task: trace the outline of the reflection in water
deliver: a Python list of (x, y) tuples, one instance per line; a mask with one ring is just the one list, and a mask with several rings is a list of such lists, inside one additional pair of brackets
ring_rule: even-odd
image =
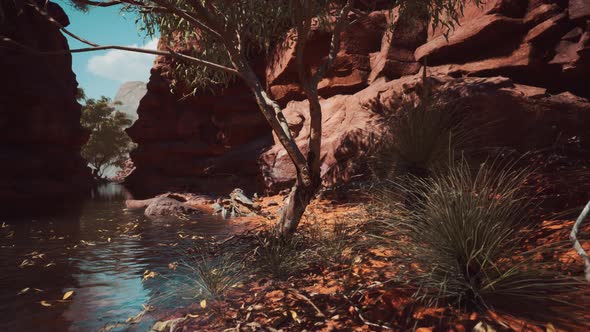
[[(168, 263), (178, 260), (184, 248), (193, 242), (189, 239), (209, 235), (223, 235), (229, 232), (227, 223), (211, 217), (198, 220), (182, 220), (152, 221), (145, 218), (141, 212), (127, 211), (124, 206), (125, 192), (120, 185), (109, 184), (96, 189), (92, 194), (92, 198), (85, 203), (79, 216), (40, 218), (36, 220), (2, 220), (0, 232), (0, 263), (2, 267), (0, 278), (1, 291), (0, 296), (0, 331), (95, 331), (110, 324), (121, 323), (142, 311), (142, 304), (146, 304), (163, 290), (169, 291), (170, 285), (174, 283), (175, 273), (168, 269)], [(139, 324), (124, 327), (132, 331), (146, 331), (153, 322), (153, 314), (146, 316)], [(159, 275), (142, 283), (143, 273), (147, 270), (154, 271)], [(70, 290), (74, 291), (72, 298), (66, 301), (60, 301), (64, 293)], [(178, 301), (166, 301), (167, 305), (180, 306), (184, 304)]]

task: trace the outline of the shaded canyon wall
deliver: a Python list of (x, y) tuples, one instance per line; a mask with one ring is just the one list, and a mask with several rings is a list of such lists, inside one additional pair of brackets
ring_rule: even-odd
[[(76, 102), (77, 81), (72, 70), (72, 59), (70, 54), (63, 55), (41, 56), (0, 46), (0, 131), (0, 199), (4, 210), (13, 206), (13, 202), (29, 204), (32, 199), (36, 199), (36, 206), (49, 201), (59, 200), (63, 197), (87, 191), (91, 184), (91, 177), (85, 161), (80, 157), (80, 148), (87, 141), (88, 133), (80, 125), (81, 106)], [(50, 23), (30, 7), (24, 6), (20, 15), (10, 1), (4, 4), (5, 18), (0, 23), (0, 34), (31, 48), (43, 51), (52, 51), (68, 49), (67, 41), (56, 26)], [(48, 12), (63, 25), (69, 25), (68, 17), (57, 4), (48, 3)]]

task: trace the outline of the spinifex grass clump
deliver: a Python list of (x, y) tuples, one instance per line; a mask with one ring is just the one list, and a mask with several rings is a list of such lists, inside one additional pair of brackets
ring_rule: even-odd
[(385, 117), (383, 125), (386, 130), (386, 134), (382, 139), (372, 159), (372, 168), (377, 178), (384, 178), (403, 175), (410, 175), (420, 177), (425, 177), (438, 169), (446, 167), (453, 152), (472, 148), (476, 145), (475, 140), (476, 134), (473, 128), (467, 123), (474, 121), (467, 118), (466, 107), (428, 93), (424, 93), (416, 100), (404, 100), (398, 108), (394, 105), (382, 106)]
[(321, 265), (325, 267), (336, 264), (344, 264), (349, 263), (352, 259), (352, 252), (354, 248), (357, 237), (349, 225), (345, 222), (341, 220), (336, 220), (333, 225), (328, 226), (326, 225), (322, 226), (319, 222), (316, 222), (309, 227), (307, 231), (313, 247), (317, 261)]
[(215, 257), (197, 256), (193, 257), (190, 261), (183, 262), (182, 266), (187, 269), (192, 276), (192, 281), (197, 288), (200, 289), (205, 296), (214, 298), (221, 297), (232, 287), (243, 279), (243, 264), (234, 257), (227, 254), (221, 254)]
[(264, 275), (273, 277), (279, 279), (286, 279), (300, 271), (308, 265), (305, 256), (307, 252), (302, 250), (302, 241), (299, 236), (283, 237), (279, 236), (274, 232), (263, 232), (257, 235), (257, 246), (255, 250), (255, 259), (256, 269)]
[(528, 174), (526, 170), (516, 170), (513, 164), (484, 163), (475, 172), (464, 159), (453, 163), (447, 171), (439, 171), (430, 178), (416, 179), (410, 187), (402, 189), (403, 194), (413, 196), (411, 208), (397, 200), (400, 194), (398, 189), (384, 189), (379, 192), (376, 207), (380, 217), (377, 223), (381, 229), (381, 235), (376, 235), (398, 253), (393, 258), (400, 266), (400, 277), (416, 290), (415, 297), (427, 305), (455, 305), (463, 309), (484, 311), (490, 309), (527, 315), (535, 319), (557, 322), (562, 321), (576, 304), (583, 305), (589, 298), (588, 287), (581, 281), (563, 274), (555, 267), (559, 262), (544, 262), (541, 258), (544, 251), (557, 249), (546, 247), (535, 247), (531, 240), (534, 229), (525, 227), (529, 209), (533, 208), (530, 197), (521, 189)]

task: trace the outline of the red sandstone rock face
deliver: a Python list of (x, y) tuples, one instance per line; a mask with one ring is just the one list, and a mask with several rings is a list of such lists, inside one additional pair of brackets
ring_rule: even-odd
[[(512, 80), (503, 77), (485, 78), (468, 77), (456, 78), (443, 74), (430, 77), (436, 84), (435, 91), (449, 99), (460, 100), (470, 106), (468, 112), (478, 112), (474, 115), (481, 123), (496, 122), (486, 132), (485, 143), (491, 146), (502, 146), (524, 151), (546, 148), (574, 137), (590, 147), (590, 133), (584, 125), (590, 122), (590, 101), (568, 93), (550, 95), (543, 89), (516, 84)], [(323, 101), (322, 172), (325, 185), (332, 185), (349, 179), (360, 172), (365, 171), (363, 163), (367, 159), (369, 150), (385, 130), (380, 124), (382, 117), (380, 105), (399, 105), (403, 97), (414, 94), (421, 81), (421, 74), (390, 81), (380, 80), (356, 94), (335, 96)], [(295, 173), (294, 167), (282, 147), (277, 144), (261, 156), (261, 164), (267, 186), (275, 191), (291, 186)], [(306, 151), (306, 145), (309, 138), (307, 102), (292, 102), (283, 111), (291, 126), (298, 145)]]
[[(318, 89), (320, 96), (327, 97), (344, 93), (352, 93), (367, 86), (367, 80), (371, 70), (371, 54), (380, 51), (381, 41), (387, 25), (386, 12), (374, 12), (367, 17), (362, 19), (347, 29), (342, 35), (341, 47), (337, 57), (331, 69), (320, 83)], [(295, 60), (295, 51), (293, 47), (281, 47), (272, 56), (266, 70), (266, 80), (271, 96), (282, 105), (291, 100), (301, 100), (305, 98), (299, 84)], [(315, 26), (311, 31), (304, 55), (304, 63), (310, 66), (313, 73), (321, 65), (328, 54), (332, 28)]]
[[(350, 25), (343, 33), (341, 39), (341, 46), (336, 59), (332, 67), (319, 84), (318, 89), (319, 95), (325, 98), (339, 94), (351, 94), (364, 88), (378, 77), (396, 78), (406, 75), (415, 74), (420, 68), (420, 64), (415, 61), (414, 50), (421, 44), (426, 41), (426, 23), (415, 22), (411, 26), (400, 24), (397, 19), (397, 15), (384, 11), (376, 11)], [(283, 105), (292, 100), (304, 100), (305, 96), (299, 86), (295, 60), (295, 51), (293, 47), (281, 47), (272, 55), (266, 71), (266, 80), (271, 96)], [(331, 27), (314, 26), (307, 44), (303, 60), (314, 72), (323, 62), (328, 53), (331, 35)]]
[(171, 187), (221, 194), (238, 186), (260, 191), (262, 182), (257, 180), (258, 176), (257, 155), (272, 142), (270, 129), (259, 111), (255, 101), (248, 88), (239, 81), (229, 87), (213, 92), (200, 92), (193, 96), (183, 98), (181, 90), (176, 95), (170, 92), (172, 62), (160, 56), (156, 61), (147, 89), (147, 93), (140, 103), (138, 110), (139, 119), (126, 132), (140, 146), (130, 154), (136, 168), (124, 182), (138, 191), (153, 194)]
[(585, 97), (590, 97), (590, 86), (585, 82), (590, 72), (590, 52), (588, 48), (588, 9), (587, 1), (569, 1), (569, 8), (566, 1), (537, 1), (531, 0), (526, 8), (522, 6), (527, 1), (505, 0), (495, 0), (487, 3), (483, 10), (471, 5), (466, 9), (466, 16), (461, 19), (461, 25), (449, 34), (448, 40), (438, 31), (430, 32), (428, 42), (418, 48), (414, 54), (418, 60), (428, 60), (429, 65), (449, 67), (453, 76), (495, 76), (500, 75), (507, 76), (520, 83), (548, 88), (553, 93), (569, 91)]
[[(590, 21), (585, 0), (488, 0), (482, 9), (468, 3), (458, 27), (446, 37), (440, 29), (433, 31), (423, 22), (409, 26), (401, 20), (396, 21), (384, 11), (377, 11), (348, 28), (342, 35), (342, 46), (333, 67), (319, 86), (323, 111), (322, 174), (327, 185), (345, 181), (362, 171), (366, 153), (381, 133), (379, 105), (389, 101), (399, 101), (403, 94), (412, 94), (420, 79), (421, 61), (427, 60), (429, 75), (433, 76), (440, 91), (470, 102), (473, 110), (506, 124), (492, 139), (494, 144), (512, 147), (522, 151), (551, 146), (556, 140), (575, 137), (586, 147), (590, 146), (588, 132), (582, 124), (589, 121), (589, 101), (576, 96), (590, 97)], [(219, 169), (242, 178), (260, 174), (251, 157), (265, 147), (269, 149), (260, 155), (260, 166), (265, 185), (273, 191), (287, 187), (293, 182), (294, 168), (280, 145), (268, 142), (269, 131), (247, 91), (239, 83), (217, 96), (202, 94), (181, 102), (169, 93), (168, 63), (160, 59), (153, 71), (148, 93), (140, 106), (140, 121), (129, 132), (141, 147), (132, 155), (138, 168), (134, 174), (136, 182), (148, 182), (166, 178), (209, 177), (207, 169)], [(293, 49), (284, 48), (275, 52), (265, 69), (268, 91), (285, 109), (284, 113), (299, 146), (305, 151), (309, 133), (307, 103), (298, 85)], [(315, 28), (306, 47), (305, 62), (315, 70), (327, 54), (330, 35), (328, 30)], [(223, 120), (242, 123), (238, 130), (227, 131), (227, 125), (220, 124)]]
[[(87, 140), (88, 134), (80, 125), (80, 107), (75, 98), (77, 83), (71, 68), (71, 55), (66, 55), (41, 57), (2, 47), (0, 51), (0, 129), (0, 201), (5, 203), (9, 200), (22, 201), (41, 198), (48, 199), (86, 190), (89, 186), (91, 179), (89, 171), (79, 152), (81, 147)], [(6, 21), (0, 23), (0, 34), (11, 38), (21, 43), (40, 50), (61, 50), (69, 48), (66, 39), (54, 25), (48, 22), (29, 7), (25, 7), (23, 13), (19, 15), (8, 7)], [(65, 26), (69, 24), (67, 17), (58, 5), (49, 2), (48, 11)]]

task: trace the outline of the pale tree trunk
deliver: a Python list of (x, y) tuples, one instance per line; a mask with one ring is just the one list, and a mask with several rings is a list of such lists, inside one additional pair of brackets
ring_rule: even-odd
[(590, 200), (586, 205), (581, 213), (577, 219), (573, 227), (570, 235), (570, 239), (573, 243), (573, 247), (583, 260), (585, 267), (585, 276), (586, 280), (590, 282), (590, 258), (578, 240), (577, 237), (580, 227), (585, 218), (590, 214)]
[(304, 213), (307, 207), (317, 192), (321, 185), (321, 149), (322, 119), (321, 108), (317, 94), (316, 92), (311, 98), (307, 97), (310, 102), (310, 126), (309, 149), (307, 157), (307, 164), (310, 171), (311, 180), (311, 184), (306, 186), (301, 180), (301, 177), (298, 171), (296, 182), (291, 191), (287, 200), (287, 204), (281, 211), (278, 224), (278, 230), (282, 236), (290, 236), (295, 232)]
[(349, 0), (340, 12), (336, 20), (330, 46), (329, 54), (324, 62), (318, 69), (314, 75), (310, 75), (310, 68), (306, 68), (304, 64), (304, 57), (305, 45), (311, 30), (312, 19), (311, 0), (305, 0), (296, 7), (294, 12), (296, 23), (297, 38), (296, 45), (296, 59), (299, 81), (309, 103), (310, 125), (310, 135), (308, 143), (307, 166), (309, 170), (311, 183), (307, 184), (302, 181), (302, 176), (298, 170), (297, 179), (287, 199), (287, 204), (280, 212), (279, 221), (277, 225), (280, 234), (285, 237), (290, 236), (296, 231), (300, 221), (307, 207), (314, 197), (321, 186), (321, 149), (322, 127), (322, 111), (318, 93), (318, 85), (332, 64), (340, 48), (340, 35), (348, 23), (347, 17), (352, 7), (353, 0)]

